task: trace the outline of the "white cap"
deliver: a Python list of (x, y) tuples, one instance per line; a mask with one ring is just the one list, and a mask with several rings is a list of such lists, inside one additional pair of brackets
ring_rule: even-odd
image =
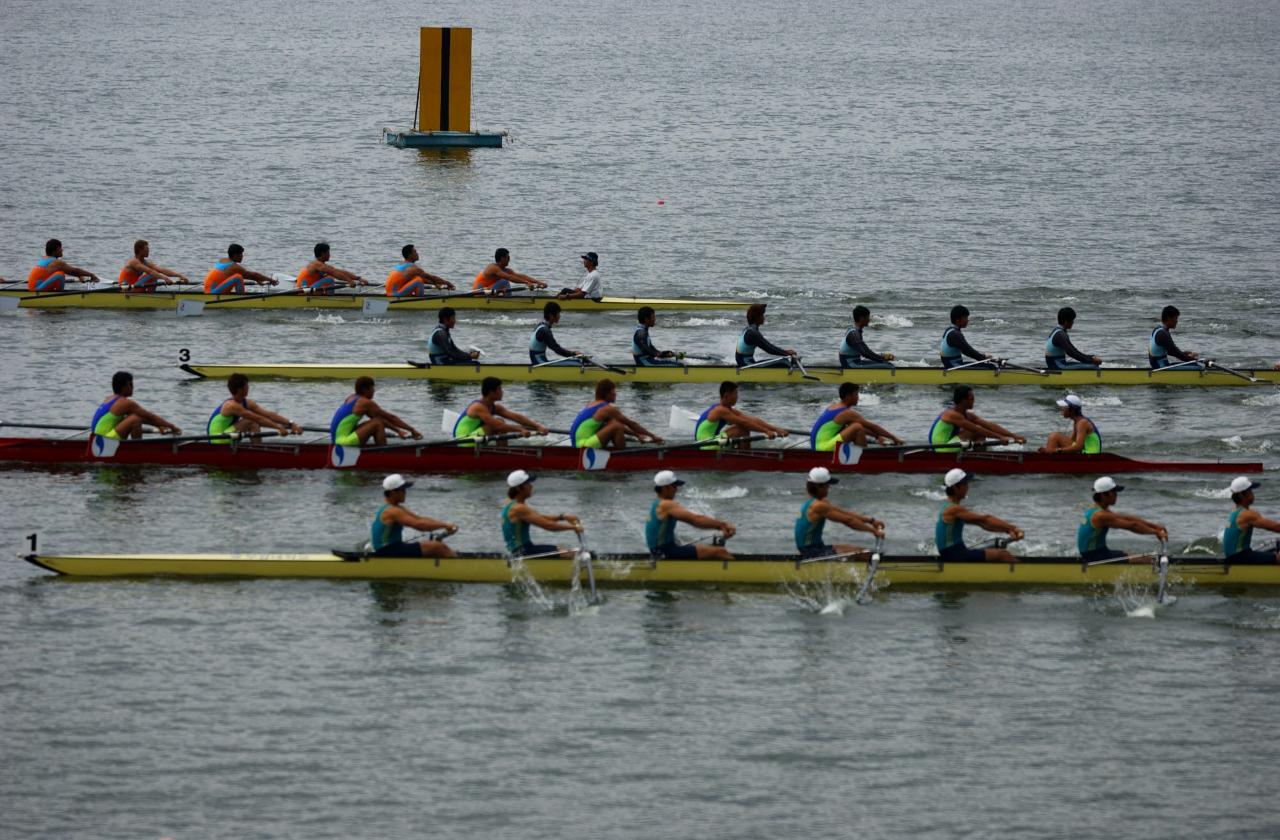
[(1056, 401), (1056, 404), (1060, 407), (1065, 407), (1070, 406), (1076, 408), (1082, 408), (1083, 405), (1082, 400), (1078, 395), (1072, 394), (1068, 394), (1062, 399)]
[(665, 487), (674, 485), (681, 486), (686, 483), (679, 479), (673, 471), (665, 470), (657, 473), (654, 477), (654, 483), (655, 487)]
[(818, 466), (811, 469), (808, 474), (807, 481), (816, 484), (830, 484), (839, 483), (838, 479), (832, 477), (828, 468)]
[(1229, 486), (1229, 492), (1233, 494), (1239, 494), (1251, 490), (1261, 485), (1244, 476), (1241, 476), (1234, 479)]
[(953, 468), (947, 472), (944, 478), (944, 487), (951, 488), (963, 482), (970, 480), (974, 476), (960, 468)]
[(509, 474), (507, 478), (507, 483), (509, 488), (514, 488), (529, 482), (536, 480), (536, 476), (531, 475), (523, 470), (517, 469)]
[(406, 489), (413, 486), (413, 482), (406, 481), (401, 474), (393, 474), (388, 476), (383, 480), (382, 485), (385, 493), (400, 489)]
[(1110, 476), (1105, 476), (1096, 480), (1093, 485), (1093, 489), (1095, 493), (1118, 492), (1123, 491), (1125, 487), (1118, 485)]

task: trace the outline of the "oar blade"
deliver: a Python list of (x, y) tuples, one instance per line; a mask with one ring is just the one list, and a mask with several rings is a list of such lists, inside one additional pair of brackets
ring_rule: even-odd
[(695, 430), (697, 415), (690, 411), (678, 406), (672, 405), (670, 409), (669, 422), (669, 427), (673, 430), (683, 433), (692, 435)]
[(189, 317), (202, 315), (206, 304), (205, 301), (188, 298), (180, 298), (177, 303), (176, 308), (176, 312), (179, 317)]
[(20, 299), (16, 297), (6, 296), (0, 298), (0, 313), (11, 312), (16, 312), (20, 304)]
[(368, 317), (374, 317), (388, 314), (390, 301), (386, 298), (381, 298), (367, 297), (362, 302), (362, 315)]
[(452, 433), (461, 416), (460, 412), (445, 408), (442, 410), (441, 431), (445, 433)]

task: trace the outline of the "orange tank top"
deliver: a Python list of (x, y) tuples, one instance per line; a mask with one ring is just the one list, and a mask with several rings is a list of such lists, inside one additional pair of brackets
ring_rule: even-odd
[(386, 294), (392, 296), (397, 295), (401, 290), (410, 280), (406, 273), (408, 268), (414, 264), (410, 262), (404, 262), (395, 266), (390, 272), (387, 278), (386, 285)]
[(296, 283), (297, 288), (308, 288), (313, 284), (321, 279), (323, 276), (320, 272), (311, 268), (310, 264), (299, 273)]
[(227, 261), (217, 263), (210, 271), (205, 278), (204, 287), (204, 293), (211, 294), (212, 290), (225, 281), (232, 278), (241, 276), (239, 266), (235, 263)]
[(472, 289), (482, 289), (491, 290), (497, 282), (499, 278), (489, 278), (483, 270), (476, 276)]
[(61, 273), (50, 266), (57, 258), (43, 258), (30, 271), (28, 279), (28, 291), (35, 291), (40, 283), (52, 276)]

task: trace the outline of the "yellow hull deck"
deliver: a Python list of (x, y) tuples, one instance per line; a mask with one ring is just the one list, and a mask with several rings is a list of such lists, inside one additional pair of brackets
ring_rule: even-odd
[[(163, 576), (199, 578), (232, 577), (263, 578), (389, 579), (498, 584), (512, 583), (515, 571), (503, 556), (469, 554), (445, 559), (364, 557), (346, 560), (331, 554), (210, 554), (62, 555), (26, 555), (28, 562), (62, 575), (92, 578)], [(795, 558), (780, 555), (745, 557), (726, 562), (717, 560), (653, 560), (637, 555), (597, 559), (593, 570), (600, 585), (626, 587), (766, 587), (808, 582), (858, 583), (866, 576), (867, 560), (833, 560), (798, 564)], [(988, 588), (1013, 587), (1089, 587), (1099, 585), (1156, 583), (1158, 577), (1152, 563), (1112, 563), (1087, 566), (1072, 557), (1028, 557), (1015, 564), (976, 562), (942, 562), (933, 556), (884, 557), (877, 574), (876, 585)], [(1169, 578), (1181, 585), (1204, 587), (1243, 586), (1280, 586), (1280, 565), (1227, 565), (1211, 558), (1172, 558)], [(576, 571), (573, 559), (541, 558), (524, 561), (528, 574), (541, 583), (568, 585)]]

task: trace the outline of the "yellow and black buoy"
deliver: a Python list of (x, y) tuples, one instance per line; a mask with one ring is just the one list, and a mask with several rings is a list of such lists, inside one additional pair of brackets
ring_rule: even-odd
[(385, 138), (387, 144), (403, 148), (502, 147), (503, 133), (471, 131), (470, 118), (472, 29), (459, 27), (423, 27), (420, 31), (420, 70), (413, 130), (397, 132), (386, 129)]

